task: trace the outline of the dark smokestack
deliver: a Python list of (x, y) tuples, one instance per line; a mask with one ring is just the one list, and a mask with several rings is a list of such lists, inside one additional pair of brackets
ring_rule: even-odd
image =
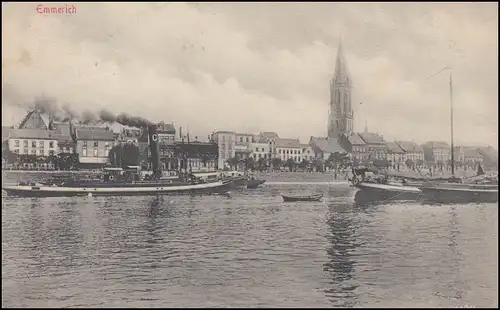
[(153, 171), (153, 173), (158, 179), (161, 175), (161, 169), (159, 151), (159, 143), (158, 139), (159, 139), (156, 128), (156, 125), (150, 125), (147, 127), (148, 129), (149, 146), (151, 151), (151, 159)]

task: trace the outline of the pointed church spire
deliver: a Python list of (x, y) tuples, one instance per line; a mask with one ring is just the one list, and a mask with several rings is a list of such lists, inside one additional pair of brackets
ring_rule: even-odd
[(340, 37), (339, 43), (337, 51), (337, 55), (335, 68), (335, 72), (334, 77), (335, 81), (344, 82), (349, 82), (349, 74), (347, 66), (347, 62), (344, 55), (342, 37)]

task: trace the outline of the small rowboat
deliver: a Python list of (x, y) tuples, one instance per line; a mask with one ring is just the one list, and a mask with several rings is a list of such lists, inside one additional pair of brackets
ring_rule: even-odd
[(304, 196), (289, 196), (281, 194), (281, 195), (283, 198), (284, 202), (289, 202), (308, 201), (320, 201), (323, 195), (321, 194), (310, 195)]

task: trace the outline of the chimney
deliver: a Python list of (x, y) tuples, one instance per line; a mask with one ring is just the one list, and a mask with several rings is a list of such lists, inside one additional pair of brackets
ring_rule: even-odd
[(153, 173), (158, 179), (161, 175), (161, 169), (159, 153), (159, 144), (157, 130), (156, 125), (151, 125), (149, 126), (148, 127), (148, 137), (149, 145), (151, 152), (151, 157), (153, 172)]

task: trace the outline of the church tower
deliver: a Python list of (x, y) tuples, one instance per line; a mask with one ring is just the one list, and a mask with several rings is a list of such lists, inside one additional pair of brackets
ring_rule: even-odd
[(337, 138), (342, 134), (350, 135), (353, 130), (353, 112), (351, 102), (351, 89), (352, 83), (350, 78), (346, 60), (343, 53), (342, 46), (342, 41), (340, 41), (338, 49), (334, 76), (330, 82), (330, 110), (328, 122), (328, 127), (327, 138)]

